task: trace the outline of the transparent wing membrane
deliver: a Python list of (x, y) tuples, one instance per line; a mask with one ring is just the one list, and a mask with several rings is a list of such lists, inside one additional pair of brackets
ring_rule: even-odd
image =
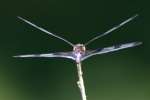
[(74, 44), (63, 38), (48, 31), (36, 25), (25, 19), (19, 16), (18, 17), (18, 18), (32, 26), (46, 33), (59, 39), (62, 40), (72, 46), (74, 46)]
[(72, 54), (72, 52), (62, 52), (58, 53), (54, 53), (42, 54), (34, 54), (20, 55), (14, 56), (12, 57), (23, 58), (28, 58), (41, 57), (54, 58), (55, 57), (62, 58), (66, 58), (74, 60), (74, 58)]
[(98, 36), (97, 36), (90, 40), (86, 43), (85, 42), (85, 46), (89, 44), (97, 39), (102, 37), (106, 35), (119, 28), (129, 22), (134, 19), (139, 15), (137, 14), (133, 16), (123, 22), (118, 25), (103, 33)]
[[(40, 54), (36, 54), (20, 55), (15, 56), (13, 57), (24, 58), (30, 58), (39, 57), (54, 58), (52, 57), (66, 58), (74, 60), (77, 62), (78, 61), (78, 58), (80, 58), (79, 60), (82, 61), (90, 57), (95, 55), (107, 53), (116, 51), (127, 48), (138, 46), (139, 45), (143, 43), (140, 42), (131, 42), (133, 43), (128, 43), (124, 44), (116, 45), (108, 47), (96, 49), (97, 50), (85, 50), (83, 54), (80, 54), (81, 48), (82, 47), (78, 47), (79, 51), (75, 52), (74, 50), (71, 52), (60, 52), (56, 53)], [(97, 39), (106, 35), (117, 29), (134, 19), (138, 16), (137, 14), (124, 21), (118, 25), (105, 32), (104, 33), (97, 36), (92, 39), (83, 45), (83, 47), (89, 44)], [(36, 25), (25, 19), (21, 17), (18, 17), (18, 18), (32, 26), (52, 36), (62, 40), (67, 43), (73, 47), (77, 46), (73, 44), (67, 40), (52, 33)], [(79, 55), (81, 56), (78, 57), (78, 55)]]
[(95, 50), (88, 51), (88, 52), (82, 59), (82, 61), (90, 57), (95, 55), (107, 53), (120, 50), (123, 49), (137, 46), (143, 43), (141, 42), (131, 42), (133, 43), (129, 43), (118, 45), (112, 46), (104, 48), (100, 48)]

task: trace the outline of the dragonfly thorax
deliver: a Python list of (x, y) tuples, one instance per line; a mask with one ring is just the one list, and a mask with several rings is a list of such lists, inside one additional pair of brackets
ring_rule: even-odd
[(73, 48), (74, 53), (77, 53), (84, 54), (86, 50), (85, 46), (82, 44), (76, 44)]
[(86, 49), (84, 45), (82, 44), (76, 44), (73, 48), (73, 52), (77, 63), (80, 63), (82, 57), (85, 53)]

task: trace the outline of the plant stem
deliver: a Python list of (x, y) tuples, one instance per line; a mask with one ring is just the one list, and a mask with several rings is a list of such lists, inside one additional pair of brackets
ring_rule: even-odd
[(79, 87), (82, 98), (82, 100), (88, 100), (86, 98), (86, 94), (84, 85), (84, 81), (82, 75), (83, 75), (81, 63), (77, 63), (77, 68), (78, 76), (79, 80), (77, 81), (78, 87)]

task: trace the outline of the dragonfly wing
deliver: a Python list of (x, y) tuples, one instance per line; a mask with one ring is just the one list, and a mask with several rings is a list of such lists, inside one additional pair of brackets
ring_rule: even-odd
[(123, 49), (137, 46), (143, 43), (141, 42), (131, 42), (133, 43), (129, 43), (118, 45), (112, 46), (104, 48), (102, 48), (94, 50), (88, 51), (87, 54), (86, 53), (82, 59), (83, 60), (84, 60), (90, 57), (95, 55), (107, 53), (120, 50)]
[(12, 57), (24, 58), (28, 58), (41, 57), (53, 58), (56, 57), (62, 58), (66, 58), (74, 60), (74, 58), (72, 54), (72, 52), (57, 52), (59, 53), (55, 53), (41, 54), (35, 54), (21, 55), (14, 56)]
[(29, 21), (19, 16), (18, 17), (19, 19), (23, 21), (36, 28), (46, 33), (59, 39), (62, 40), (72, 46), (74, 46), (74, 44), (67, 40), (61, 37), (50, 32), (38, 26), (33, 23), (32, 23)]
[(116, 30), (124, 25), (129, 22), (136, 18), (138, 15), (137, 13), (136, 15), (135, 15), (124, 21), (118, 25), (114, 27), (103, 33), (93, 38), (86, 43), (85, 42), (85, 46), (86, 46), (92, 42), (110, 33)]

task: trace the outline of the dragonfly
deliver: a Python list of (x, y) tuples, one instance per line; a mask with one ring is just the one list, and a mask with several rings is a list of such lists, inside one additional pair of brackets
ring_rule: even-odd
[(138, 15), (139, 14), (135, 14), (135, 15), (127, 19), (114, 27), (113, 27), (105, 32), (91, 39), (87, 42), (83, 44), (77, 43), (79, 44), (74, 44), (66, 39), (62, 37), (52, 33), (41, 27), (19, 16), (18, 17), (19, 19), (35, 28), (45, 33), (61, 40), (65, 42), (72, 47), (72, 51), (64, 52), (45, 53), (39, 54), (29, 54), (13, 56), (13, 57), (20, 58), (34, 58), (38, 57), (49, 58), (65, 58), (70, 59), (76, 62), (78, 75), (79, 80), (77, 82), (79, 89), (81, 94), (82, 100), (87, 100), (85, 88), (84, 83), (83, 77), (83, 73), (82, 69), (81, 62), (93, 56), (103, 54), (120, 50), (137, 46), (142, 44), (142, 42), (137, 41), (135, 42), (127, 43), (116, 45), (106, 47), (102, 48), (100, 48), (93, 50), (89, 50), (85, 47), (90, 44), (94, 41), (106, 35), (107, 35), (112, 32), (123, 26), (127, 23), (131, 21), (137, 17)]

